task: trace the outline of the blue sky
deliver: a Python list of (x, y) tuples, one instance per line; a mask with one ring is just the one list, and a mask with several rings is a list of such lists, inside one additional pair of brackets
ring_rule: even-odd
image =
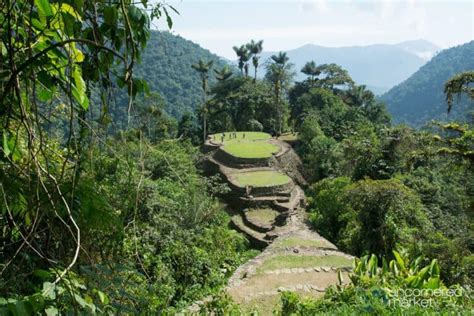
[[(392, 43), (421, 38), (430, 41), (443, 48), (454, 46), (474, 39), (474, 0), (455, 1), (432, 1), (410, 0), (399, 1), (383, 0), (378, 1), (356, 0), (315, 0), (311, 1), (289, 0), (284, 1), (256, 0), (172, 0), (167, 2), (180, 11), (180, 16), (174, 16), (174, 25), (172, 32), (191, 40), (219, 55), (234, 59), (233, 46), (247, 42), (251, 39), (264, 39), (264, 50), (274, 51), (292, 49), (309, 43), (326, 46), (341, 46), (364, 45), (378, 43)], [(155, 23), (156, 28), (165, 29), (164, 23)]]

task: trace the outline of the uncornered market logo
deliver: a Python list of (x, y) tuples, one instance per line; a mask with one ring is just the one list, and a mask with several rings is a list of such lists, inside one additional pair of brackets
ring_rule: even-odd
[(470, 287), (458, 287), (460, 288), (446, 289), (398, 289), (391, 293), (392, 294), (388, 302), (391, 307), (397, 305), (404, 308), (412, 306), (427, 307), (435, 307), (443, 301), (444, 304), (462, 297), (465, 295), (469, 295), (471, 291)]

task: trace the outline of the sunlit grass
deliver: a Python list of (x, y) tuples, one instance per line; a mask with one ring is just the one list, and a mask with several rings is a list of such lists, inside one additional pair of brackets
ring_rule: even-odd
[(235, 132), (235, 139), (234, 136), (234, 132), (229, 132), (219, 133), (211, 135), (210, 136), (213, 141), (217, 143), (221, 143), (222, 139), (222, 135), (225, 134), (224, 141), (224, 143), (229, 142), (245, 140), (266, 140), (271, 139), (271, 135), (267, 133), (261, 132), (242, 131), (240, 132)]
[(257, 272), (287, 268), (305, 268), (321, 266), (340, 267), (352, 267), (352, 260), (342, 256), (333, 255), (323, 256), (299, 255), (281, 255), (279, 256), (272, 257), (263, 262), (263, 264), (257, 268)]
[(272, 154), (277, 153), (280, 149), (278, 145), (271, 144), (264, 141), (232, 141), (230, 142), (224, 142), (223, 150), (234, 156), (244, 158), (267, 158), (272, 156)]
[(238, 185), (243, 186), (251, 186), (256, 187), (271, 186), (282, 185), (287, 183), (292, 180), (286, 175), (276, 171), (266, 170), (264, 171), (257, 171), (238, 173), (233, 176), (234, 180), (236, 181)]
[(279, 214), (279, 212), (269, 208), (265, 208), (263, 209), (252, 209), (246, 212), (246, 217), (250, 220), (257, 221), (261, 223), (270, 223), (274, 221), (275, 219)]
[(274, 247), (280, 248), (291, 247), (312, 247), (314, 248), (329, 247), (330, 245), (322, 239), (304, 239), (296, 237), (290, 237), (281, 240), (279, 239), (274, 243)]

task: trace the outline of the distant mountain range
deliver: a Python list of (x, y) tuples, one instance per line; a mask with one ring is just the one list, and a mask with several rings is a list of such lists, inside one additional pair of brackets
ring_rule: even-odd
[[(286, 51), (291, 63), (293, 63), (297, 72), (297, 80), (303, 79), (304, 75), (300, 73), (300, 70), (306, 62), (313, 60), (318, 64), (335, 63), (348, 70), (352, 78), (359, 84), (364, 84), (376, 94), (382, 94), (409, 77), (437, 53), (441, 49), (434, 44), (424, 40), (414, 40), (395, 44), (378, 44), (366, 46), (336, 47), (327, 47), (309, 44), (296, 49)], [(277, 52), (262, 52), (262, 60), (264, 61)]]
[(405, 81), (394, 87), (388, 92), (379, 98), (386, 103), (395, 123), (405, 123), (415, 126), (420, 126), (431, 120), (466, 120), (466, 114), (473, 110), (474, 102), (466, 97), (456, 101), (451, 112), (448, 116), (446, 111), (447, 107), (443, 91), (444, 87), (444, 83), (454, 75), (461, 72), (474, 70), (474, 40), (465, 44), (448, 49), (442, 51), (434, 57)]
[[(446, 106), (443, 94), (443, 84), (454, 74), (462, 71), (474, 69), (474, 42), (443, 51), (438, 54), (439, 48), (433, 44), (423, 40), (415, 40), (392, 45), (378, 45), (336, 48), (308, 45), (287, 52), (291, 62), (295, 64), (298, 72), (307, 61), (314, 60), (317, 64), (336, 63), (347, 69), (358, 84), (365, 84), (376, 93), (380, 93), (393, 87), (390, 91), (379, 98), (386, 102), (395, 122), (405, 122), (412, 125), (421, 125), (430, 119), (446, 119)], [(190, 41), (167, 32), (158, 32), (154, 31), (135, 72), (136, 76), (147, 80), (152, 92), (157, 92), (164, 98), (166, 112), (174, 117), (179, 118), (186, 111), (194, 112), (202, 101), (201, 81), (196, 71), (190, 67), (200, 59), (214, 60), (214, 69), (231, 63)], [(450, 118), (464, 117), (468, 107), (465, 100), (455, 107)], [(262, 63), (271, 56), (272, 52), (263, 52)], [(211, 74), (210, 79), (211, 85), (215, 80)], [(299, 80), (305, 78), (301, 73)], [(430, 62), (425, 62), (433, 56)]]

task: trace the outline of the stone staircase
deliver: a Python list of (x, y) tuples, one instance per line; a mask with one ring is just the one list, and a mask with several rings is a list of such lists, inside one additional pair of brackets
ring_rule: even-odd
[[(231, 221), (231, 226), (246, 236), (254, 247), (264, 250), (261, 254), (238, 268), (230, 279), (226, 290), (233, 299), (242, 306), (244, 312), (256, 311), (260, 314), (270, 314), (279, 303), (280, 293), (284, 291), (292, 291), (315, 297), (323, 294), (327, 287), (338, 283), (341, 276), (347, 283), (353, 257), (341, 252), (330, 242), (308, 227), (305, 209), (306, 203), (305, 193), (299, 185), (304, 185), (304, 178), (298, 170), (301, 162), (291, 146), (281, 141), (273, 139), (269, 141), (280, 146), (280, 151), (271, 158), (246, 160), (242, 158), (227, 159), (228, 154), (223, 154), (219, 144), (215, 144), (208, 140), (202, 150), (207, 153), (203, 169), (210, 174), (220, 174), (222, 178), (231, 188), (231, 192), (223, 198), (234, 211)], [(283, 185), (269, 185), (252, 188), (239, 186), (234, 180), (235, 175), (263, 170), (273, 170), (288, 175), (291, 180)]]

